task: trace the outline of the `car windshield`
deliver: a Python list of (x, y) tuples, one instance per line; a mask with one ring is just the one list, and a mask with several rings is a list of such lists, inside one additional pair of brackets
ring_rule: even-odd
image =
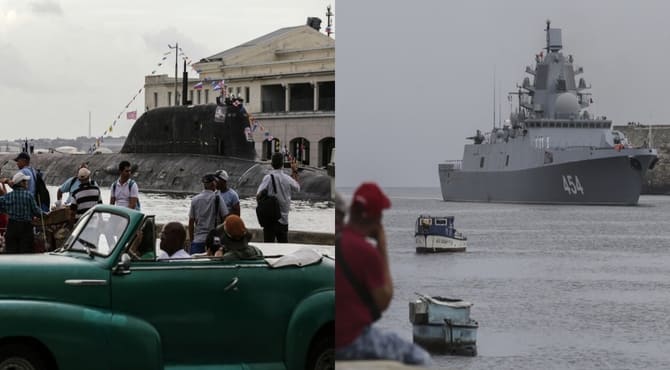
[(128, 225), (128, 219), (123, 216), (107, 212), (92, 212), (84, 215), (78, 223), (70, 236), (64, 244), (64, 249), (71, 251), (81, 251), (91, 255), (109, 256), (123, 235)]

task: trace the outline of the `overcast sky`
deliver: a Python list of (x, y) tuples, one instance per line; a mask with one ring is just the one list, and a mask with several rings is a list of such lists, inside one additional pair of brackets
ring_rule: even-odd
[(606, 116), (621, 126), (630, 121), (670, 123), (670, 28), (668, 24), (670, 5), (667, 1), (537, 1), (477, 1), (358, 1), (340, 0), (338, 5), (336, 133), (337, 141), (337, 186), (355, 186), (366, 180), (374, 180), (385, 186), (440, 186), (436, 167), (441, 160), (461, 159), (464, 145), (476, 129), (488, 130), (492, 127), (494, 70), (502, 101), (503, 120), (509, 116), (509, 105), (505, 95), (523, 81), (525, 66), (534, 67), (534, 57), (545, 45), (545, 21), (550, 18), (552, 28), (562, 28), (563, 54), (573, 54), (576, 65), (584, 68), (583, 78), (592, 86), (594, 104), (588, 108), (589, 112)]
[[(144, 84), (144, 77), (156, 69), (158, 74), (174, 75), (174, 54), (170, 54), (161, 67), (157, 66), (170, 44), (179, 43), (186, 56), (196, 61), (281, 28), (305, 24), (308, 16), (322, 18), (322, 32), (326, 24), (326, 6), (332, 4), (335, 13), (334, 0), (283, 0), (279, 2), (267, 0), (219, 1), (67, 0), (0, 0), (0, 139), (74, 137), (88, 135), (89, 110), (92, 116), (92, 136), (100, 136)], [(125, 114), (113, 129), (112, 136), (127, 135), (133, 121), (126, 121)], [(139, 94), (128, 110), (138, 110), (138, 116), (144, 111), (144, 94)], [(196, 77), (191, 70), (189, 77)]]

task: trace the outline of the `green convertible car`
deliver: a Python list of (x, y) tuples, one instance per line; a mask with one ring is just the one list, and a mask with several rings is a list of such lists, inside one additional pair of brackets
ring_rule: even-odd
[[(0, 369), (115, 369), (332, 369), (334, 336), (334, 260), (311, 249), (302, 249), (288, 255), (269, 255), (259, 260), (225, 261), (215, 258), (197, 258), (163, 261), (131, 259), (128, 247), (145, 232), (154, 233), (154, 219), (139, 212), (119, 207), (99, 205), (83, 215), (63, 247), (53, 252), (36, 255), (0, 255)], [(155, 243), (155, 237), (149, 237), (146, 242)]]

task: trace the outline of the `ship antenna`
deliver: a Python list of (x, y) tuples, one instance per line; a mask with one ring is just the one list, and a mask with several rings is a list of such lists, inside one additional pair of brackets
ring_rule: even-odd
[(550, 49), (550, 42), (549, 33), (550, 25), (550, 21), (548, 18), (546, 21), (546, 51), (547, 55), (549, 55)]
[(496, 117), (496, 70), (494, 65), (493, 84), (493, 129), (495, 129)]
[(501, 129), (502, 128), (501, 117), (502, 116), (501, 109), (501, 100), (503, 99), (498, 99), (498, 125)]

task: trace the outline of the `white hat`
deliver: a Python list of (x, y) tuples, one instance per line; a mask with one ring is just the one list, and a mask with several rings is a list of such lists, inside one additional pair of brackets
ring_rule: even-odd
[(83, 167), (78, 170), (78, 174), (77, 176), (79, 180), (83, 180), (89, 178), (89, 177), (91, 173), (87, 168)]
[(31, 177), (19, 171), (13, 176), (12, 180), (13, 184), (17, 184), (25, 180), (30, 180)]
[(219, 170), (215, 173), (218, 178), (225, 181), (228, 181), (229, 177), (229, 176), (225, 170)]

